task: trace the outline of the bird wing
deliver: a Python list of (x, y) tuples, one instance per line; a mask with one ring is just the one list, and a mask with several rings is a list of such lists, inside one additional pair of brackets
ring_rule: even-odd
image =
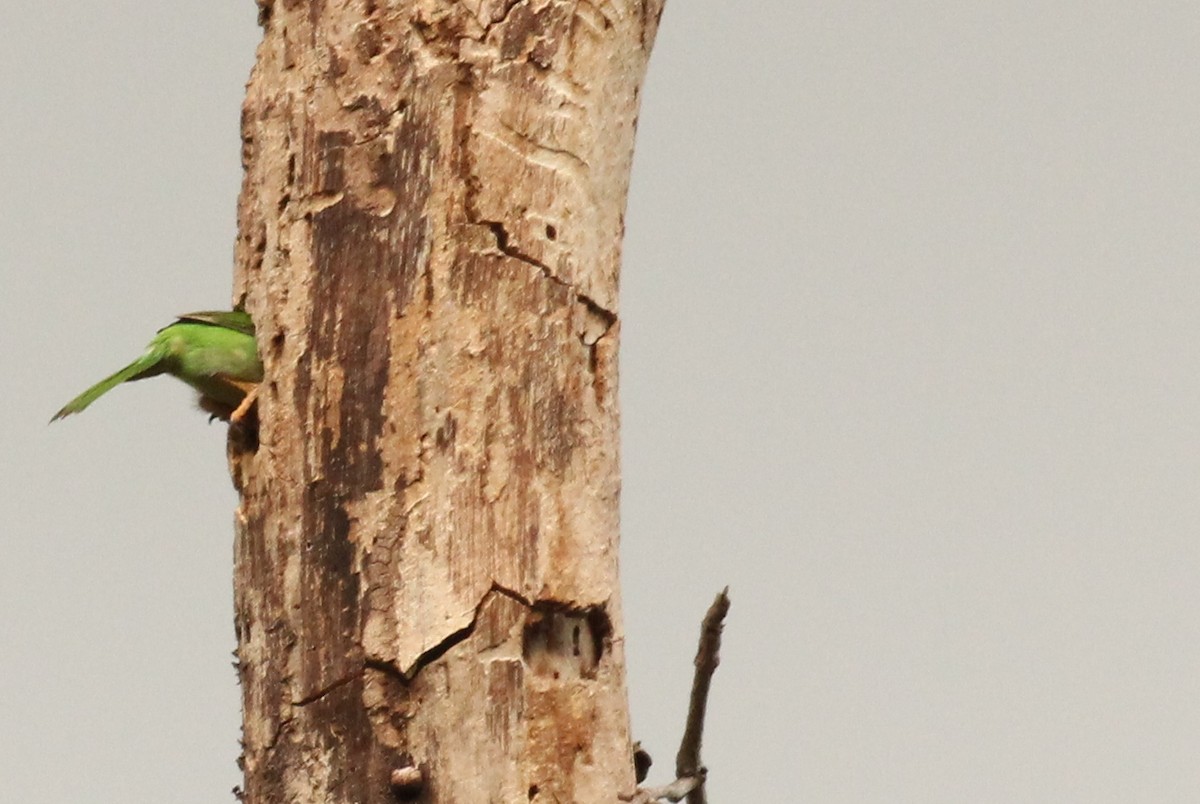
[(178, 316), (176, 320), (180, 321), (207, 324), (240, 332), (247, 335), (253, 336), (255, 332), (254, 324), (250, 315), (243, 311), (236, 310), (232, 311), (204, 311), (188, 313)]

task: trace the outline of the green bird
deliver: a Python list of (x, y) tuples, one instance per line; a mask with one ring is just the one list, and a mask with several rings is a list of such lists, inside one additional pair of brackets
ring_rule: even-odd
[(176, 377), (199, 391), (201, 408), (218, 418), (236, 423), (243, 419), (256, 398), (258, 385), (263, 376), (263, 365), (257, 353), (254, 324), (249, 314), (241, 311), (204, 311), (182, 315), (173, 323), (159, 330), (142, 356), (124, 368), (99, 382), (69, 402), (52, 417), (52, 421), (80, 412), (117, 385), (166, 373)]

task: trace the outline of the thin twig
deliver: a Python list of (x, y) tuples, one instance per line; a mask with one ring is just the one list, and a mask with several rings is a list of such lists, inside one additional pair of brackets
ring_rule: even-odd
[(717, 595), (702, 622), (701, 633), (695, 663), (695, 669), (685, 730), (676, 759), (676, 778), (697, 777), (702, 781), (688, 793), (687, 804), (707, 804), (703, 780), (705, 772), (700, 759), (700, 752), (708, 697), (712, 677), (719, 664), (719, 652), (724, 619), (730, 606), (727, 587)]
[(706, 804), (705, 783), (707, 772), (699, 760), (707, 702), (712, 677), (719, 664), (719, 652), (723, 623), (730, 606), (727, 586), (714, 600), (703, 620), (697, 654), (694, 662), (695, 668), (685, 730), (676, 759), (676, 780), (666, 786), (654, 788), (637, 788), (632, 795), (621, 794), (619, 798), (632, 804), (650, 804), (662, 800), (676, 803), (687, 797), (687, 804)]

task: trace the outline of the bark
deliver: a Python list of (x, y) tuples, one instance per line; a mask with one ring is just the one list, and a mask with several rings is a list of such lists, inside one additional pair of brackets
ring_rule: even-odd
[(266, 373), (259, 395), (257, 435), (230, 434), (231, 469), (242, 497), (237, 514), (235, 592), (238, 657), (244, 700), (244, 800), (252, 802), (393, 802), (392, 773), (411, 764), (420, 769), (421, 800), (433, 802), (610, 802), (633, 787), (617, 572), (618, 517), (617, 278), (639, 90), (663, 0), (409, 0), (259, 0), (264, 34), (242, 112), (244, 183), (240, 201), (235, 297), (254, 315)]

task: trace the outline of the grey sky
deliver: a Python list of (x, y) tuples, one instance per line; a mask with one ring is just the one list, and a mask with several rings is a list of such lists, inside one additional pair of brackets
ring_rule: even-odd
[[(1199, 17), (1193, 4), (1085, 2), (742, 3), (669, 0), (643, 100), (622, 285), (624, 468), (622, 561), (634, 727), (666, 778), (681, 729), (698, 621), (714, 592), (728, 582), (734, 599), (705, 747), (713, 802), (1190, 802), (1200, 800), (1200, 431), (1196, 312), (1200, 307)], [(230, 587), (232, 489), (225, 469), (223, 427), (207, 425), (183, 386), (160, 380), (120, 389), (80, 417), (47, 427), (47, 417), (86, 385), (129, 360), (173, 313), (228, 303), (239, 169), (238, 108), (258, 36), (251, 0), (11, 5), (0, 17), (0, 288), (0, 368), (11, 403), (0, 423), (0, 612), (0, 799), (24, 802), (206, 802), (232, 800), (239, 719)]]

